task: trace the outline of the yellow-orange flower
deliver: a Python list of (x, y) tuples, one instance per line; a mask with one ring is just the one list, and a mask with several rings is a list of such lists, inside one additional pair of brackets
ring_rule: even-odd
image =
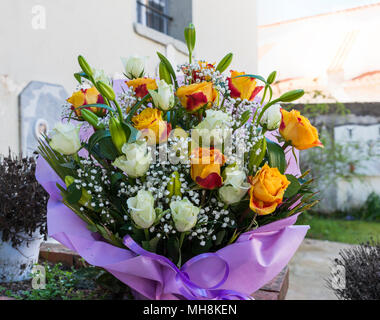
[(231, 76), (228, 80), (229, 88), (231, 97), (235, 99), (239, 98), (243, 100), (246, 99), (252, 102), (256, 96), (263, 88), (262, 86), (257, 86), (256, 80), (254, 78), (244, 77), (237, 77), (239, 76), (247, 74), (244, 72), (231, 71)]
[(189, 112), (194, 112), (198, 110), (204, 106), (211, 107), (214, 101), (216, 101), (218, 97), (218, 94), (211, 82), (200, 82), (202, 83), (197, 83), (180, 87), (176, 93), (183, 107)]
[[(86, 105), (97, 104), (104, 104), (104, 100), (103, 98), (95, 87), (92, 87), (88, 89), (83, 89), (79, 91), (73, 93), (73, 95), (66, 100), (71, 104), (71, 108), (80, 119), (81, 115), (81, 107)], [(88, 107), (85, 108), (93, 112), (99, 116), (105, 115), (106, 109), (95, 107)]]
[(195, 148), (191, 154), (191, 178), (200, 186), (205, 189), (212, 190), (221, 187), (223, 183), (223, 179), (220, 172), (221, 170), (221, 166), (225, 165), (226, 160), (224, 156), (218, 149), (200, 148)]
[(299, 111), (295, 110), (289, 112), (281, 108), (282, 118), (281, 123), (279, 131), (283, 138), (298, 150), (303, 150), (308, 149), (314, 147), (324, 147), (319, 139), (317, 129), (311, 125), (310, 121), (305, 117), (301, 115)]
[(132, 87), (134, 91), (136, 96), (142, 98), (146, 96), (150, 92), (147, 90), (155, 90), (158, 88), (157, 85), (156, 80), (151, 78), (139, 78), (127, 81), (126, 82), (126, 83), (128, 87)]
[(171, 130), (171, 125), (162, 119), (162, 114), (160, 110), (151, 108), (146, 108), (139, 114), (133, 117), (132, 120), (135, 128), (141, 131), (144, 136), (148, 138), (148, 143), (153, 144), (162, 142), (166, 141)]
[(287, 179), (286, 176), (281, 174), (277, 168), (270, 168), (266, 163), (263, 168), (257, 173), (255, 177), (250, 177), (250, 181), (251, 187), (249, 192), (250, 198), (250, 206), (251, 210), (255, 212), (259, 215), (267, 215), (273, 213), (276, 209), (278, 205), (282, 202), (284, 194), (286, 189), (290, 183)]

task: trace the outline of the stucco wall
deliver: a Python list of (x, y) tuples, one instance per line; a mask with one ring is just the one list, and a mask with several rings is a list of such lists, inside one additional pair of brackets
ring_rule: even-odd
[[(140, 36), (134, 31), (133, 24), (136, 20), (136, 0), (114, 0), (110, 1), (98, 0), (1, 0), (0, 5), (0, 38), (2, 43), (0, 53), (0, 74), (6, 74), (16, 81), (27, 81), (36, 80), (61, 84), (70, 92), (74, 88), (75, 84), (72, 74), (79, 69), (75, 58), (82, 53), (94, 67), (101, 68), (113, 75), (116, 72), (123, 73), (120, 57), (132, 54), (147, 55), (151, 56), (148, 62), (148, 72), (153, 73), (158, 62), (154, 51), (166, 52), (165, 46)], [(46, 8), (46, 29), (34, 30), (31, 20), (37, 15), (31, 11), (37, 4)], [(184, 54), (179, 54), (179, 57), (185, 58)]]
[(197, 38), (196, 55), (206, 59), (211, 62), (218, 62), (226, 54), (230, 52), (234, 52), (234, 59), (231, 68), (249, 73), (253, 73), (257, 72), (257, 33), (256, 0), (193, 0), (193, 21), (197, 29)]

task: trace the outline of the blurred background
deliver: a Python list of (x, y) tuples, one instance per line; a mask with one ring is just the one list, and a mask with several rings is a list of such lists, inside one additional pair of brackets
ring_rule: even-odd
[[(148, 75), (156, 76), (159, 61), (154, 52), (162, 52), (175, 65), (187, 61), (187, 52), (182, 29), (192, 21), (197, 29), (196, 58), (217, 62), (228, 52), (234, 52), (233, 69), (266, 77), (274, 70), (279, 71), (274, 87), (275, 97), (288, 90), (303, 88), (307, 93), (296, 107), (318, 127), (326, 149), (302, 152), (301, 163), (303, 170), (312, 169), (316, 183), (321, 191), (318, 196), (322, 200), (312, 213), (304, 215), (300, 222), (311, 224), (310, 238), (350, 244), (360, 243), (380, 234), (380, 44), (377, 40), (380, 29), (380, 1), (359, 0), (130, 0), (0, 0), (0, 154), (7, 154), (9, 148), (15, 153), (32, 154), (37, 145), (37, 138), (50, 130), (61, 117), (61, 106), (77, 86), (73, 74), (79, 71), (76, 58), (81, 53), (96, 69), (102, 69), (116, 80), (124, 78), (120, 57), (135, 55), (148, 56)], [(322, 260), (335, 255), (340, 247), (316, 246), (312, 242), (305, 253), (313, 251), (322, 253)], [(292, 271), (299, 275), (306, 271), (298, 266), (309, 264), (309, 273), (319, 272), (312, 268), (314, 262), (302, 260), (305, 256), (297, 256), (297, 264)], [(289, 296), (296, 298), (301, 286)], [(328, 294), (323, 290), (316, 299)], [(311, 278), (310, 287), (317, 292)]]

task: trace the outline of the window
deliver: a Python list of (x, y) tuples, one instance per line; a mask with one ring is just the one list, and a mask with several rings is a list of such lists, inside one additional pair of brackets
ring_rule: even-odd
[(151, 28), (166, 34), (168, 34), (168, 27), (169, 23), (174, 19), (167, 14), (168, 10), (167, 0), (137, 0), (137, 12), (138, 22)]

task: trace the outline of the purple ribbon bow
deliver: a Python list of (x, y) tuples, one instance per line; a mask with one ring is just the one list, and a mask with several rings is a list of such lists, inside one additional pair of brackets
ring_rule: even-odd
[[(240, 300), (251, 300), (252, 298), (241, 293), (231, 290), (218, 290), (218, 288), (224, 284), (228, 278), (229, 274), (229, 263), (226, 261), (216, 253), (207, 253), (196, 256), (184, 264), (180, 269), (171, 261), (167, 258), (148, 251), (142, 248), (128, 235), (123, 238), (124, 245), (132, 251), (137, 254), (160, 262), (171, 268), (176, 274), (176, 281), (180, 288), (179, 290), (184, 297), (189, 300), (233, 300), (233, 298)], [(206, 288), (199, 286), (190, 280), (189, 276), (186, 272), (187, 268), (200, 260), (209, 258), (212, 257), (219, 259), (224, 264), (225, 270), (222, 280), (216, 285)]]

